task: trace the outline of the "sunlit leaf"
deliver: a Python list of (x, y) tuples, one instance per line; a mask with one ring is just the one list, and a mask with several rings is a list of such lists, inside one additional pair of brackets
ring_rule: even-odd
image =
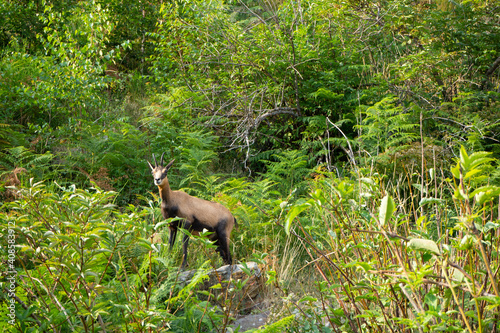
[(437, 245), (434, 241), (426, 239), (413, 238), (407, 243), (407, 247), (414, 250), (425, 251), (433, 253), (437, 255), (440, 255), (441, 253), (438, 246)]
[(391, 196), (387, 195), (382, 199), (381, 204), (379, 210), (379, 221), (381, 226), (384, 227), (390, 220), (395, 210), (395, 203)]
[(291, 229), (292, 221), (302, 212), (310, 208), (311, 204), (307, 202), (297, 205), (293, 206), (290, 210), (285, 220), (285, 230), (287, 234), (289, 234)]

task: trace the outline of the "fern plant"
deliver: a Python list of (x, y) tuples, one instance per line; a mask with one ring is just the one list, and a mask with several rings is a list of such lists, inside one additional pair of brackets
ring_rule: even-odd
[(391, 96), (385, 98), (371, 106), (360, 106), (358, 113), (359, 124), (354, 127), (359, 130), (358, 141), (360, 148), (373, 156), (388, 152), (394, 152), (405, 148), (412, 142), (419, 138), (418, 129), (419, 126), (411, 109), (404, 109), (402, 105), (397, 105), (399, 102), (396, 97)]
[(187, 132), (180, 134), (178, 138), (180, 146), (176, 148), (180, 154), (179, 158), (178, 171), (182, 174), (182, 178), (179, 186), (189, 188), (191, 191), (194, 184), (199, 184), (211, 170), (210, 170), (216, 160), (216, 155), (214, 150), (217, 145), (217, 137), (208, 132), (200, 131), (193, 132)]
[(25, 170), (29, 176), (34, 177), (37, 179), (42, 179), (52, 174), (51, 167), (51, 163), (54, 157), (49, 151), (43, 154), (37, 154), (23, 146), (19, 146), (17, 147), (7, 148), (0, 152), (0, 179), (2, 179), (9, 175), (12, 171), (19, 170)]
[(307, 186), (307, 181), (306, 177), (310, 174), (311, 170), (307, 167), (308, 163), (308, 158), (301, 150), (287, 150), (272, 155), (272, 161), (264, 161), (267, 167), (267, 171), (263, 175), (263, 177), (270, 180), (275, 183), (278, 190), (282, 195), (286, 196), (292, 191), (296, 190), (299, 195), (305, 193)]

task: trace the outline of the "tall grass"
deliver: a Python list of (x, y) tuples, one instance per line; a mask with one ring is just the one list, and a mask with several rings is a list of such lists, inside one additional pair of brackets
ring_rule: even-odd
[(444, 331), (493, 332), (498, 331), (500, 298), (498, 290), (500, 262), (498, 253), (499, 241), (498, 199), (500, 188), (491, 184), (489, 176), (496, 162), (488, 153), (478, 152), (468, 155), (462, 146), (459, 156), (450, 169), (437, 172), (433, 169), (400, 179), (388, 185), (381, 176), (342, 179), (326, 176), (316, 181), (307, 201), (292, 206), (282, 220), (289, 237), (300, 239), (318, 275), (314, 297), (305, 297), (295, 303), (301, 314), (293, 331), (315, 331), (312, 327), (320, 327), (323, 332), (424, 332)]

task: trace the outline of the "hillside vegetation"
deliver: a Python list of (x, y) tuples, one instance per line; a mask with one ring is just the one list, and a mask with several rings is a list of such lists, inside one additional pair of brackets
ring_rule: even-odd
[[(500, 328), (500, 205), (500, 1), (392, 0), (383, 1), (193, 0), (5, 0), (0, 3), (0, 217), (3, 233), (0, 242), (0, 330), (8, 332), (232, 332), (235, 317), (253, 312), (268, 311), (268, 322), (257, 332), (498, 332)], [(146, 161), (163, 153), (175, 162), (169, 173), (171, 188), (226, 205), (240, 223), (232, 233), (231, 250), (236, 263), (258, 262), (265, 283), (254, 306), (244, 306), (237, 295), (251, 280), (217, 284), (210, 291), (200, 289), (208, 270), (223, 265), (213, 246), (205, 237), (191, 236), (188, 265), (197, 272), (189, 284), (180, 283), (181, 241), (168, 251), (168, 220), (162, 219), (159, 194)]]

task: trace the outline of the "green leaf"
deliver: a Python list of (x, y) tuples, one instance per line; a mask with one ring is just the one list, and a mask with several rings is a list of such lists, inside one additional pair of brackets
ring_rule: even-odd
[(464, 168), (468, 169), (469, 167), (469, 157), (463, 145), (461, 145), (460, 152), (460, 163), (462, 164)]
[(473, 169), (469, 171), (464, 175), (464, 179), (467, 179), (479, 173), (481, 173), (482, 170), (480, 169)]
[(147, 249), (148, 250), (152, 250), (152, 243), (147, 239), (140, 237), (137, 238), (137, 243), (138, 245), (143, 247)]
[(434, 168), (430, 168), (429, 170), (429, 174), (432, 182), (434, 180), (435, 176), (436, 173)]
[(431, 240), (414, 238), (415, 239), (411, 239), (407, 244), (407, 247), (415, 250), (429, 252), (433, 253), (437, 255), (441, 255), (439, 248), (435, 242)]
[(372, 271), (372, 267), (369, 263), (363, 262), (357, 262), (356, 265), (360, 267), (366, 272), (370, 271), (371, 269)]
[(293, 206), (290, 210), (285, 220), (285, 231), (288, 236), (291, 228), (291, 224), (295, 217), (305, 210), (310, 208), (311, 204), (308, 202), (302, 204)]
[(460, 250), (468, 250), (472, 249), (476, 241), (476, 238), (473, 236), (469, 234), (466, 234), (461, 240), (459, 245), (458, 248)]
[(500, 297), (494, 296), (480, 296), (475, 299), (480, 300), (482, 300), (487, 302), (496, 306), (500, 306)]
[(395, 210), (395, 203), (391, 196), (387, 195), (381, 200), (381, 205), (379, 209), (379, 221), (382, 227), (386, 225), (389, 221), (391, 218)]
[(174, 218), (172, 218), (164, 220), (159, 222), (154, 226), (154, 230), (156, 231), (161, 227), (165, 226), (166, 224), (167, 226), (171, 223), (175, 221), (179, 221), (183, 219), (182, 218), (176, 217)]
[(491, 222), (487, 222), (484, 226), (483, 231), (484, 232), (486, 233), (493, 229), (498, 229), (500, 226), (500, 224)]
[(428, 204), (434, 204), (441, 203), (445, 200), (442, 199), (434, 198), (423, 198), (420, 200), (419, 207), (421, 207)]
[(427, 293), (424, 298), (424, 303), (428, 305), (433, 309), (437, 309), (437, 308), (439, 304), (439, 300), (434, 293), (430, 292), (431, 293)]
[(299, 301), (299, 303), (306, 302), (316, 302), (317, 300), (317, 298), (310, 296), (306, 296), (302, 298)]
[(477, 203), (481, 205), (482, 204), (486, 202), (490, 201), (494, 199), (500, 195), (500, 187), (494, 186), (482, 186), (473, 191), (470, 195), (469, 193), (469, 198), (470, 198), (474, 197)]
[(452, 173), (455, 178), (460, 179), (460, 163), (458, 163), (454, 166), (456, 167), (452, 167), (451, 170)]
[(469, 156), (469, 160), (470, 166), (471, 169), (483, 164), (484, 164), (488, 163), (495, 160), (494, 159), (489, 157), (492, 153), (490, 152), (479, 151), (481, 152), (475, 152)]
[(210, 287), (210, 289), (214, 289), (221, 290), (222, 288), (221, 284), (219, 283), (217, 284), (216, 284)]
[(154, 230), (156, 231), (161, 227), (165, 226), (166, 225), (168, 226), (170, 224), (170, 220), (165, 220), (160, 222), (159, 222), (154, 226)]

